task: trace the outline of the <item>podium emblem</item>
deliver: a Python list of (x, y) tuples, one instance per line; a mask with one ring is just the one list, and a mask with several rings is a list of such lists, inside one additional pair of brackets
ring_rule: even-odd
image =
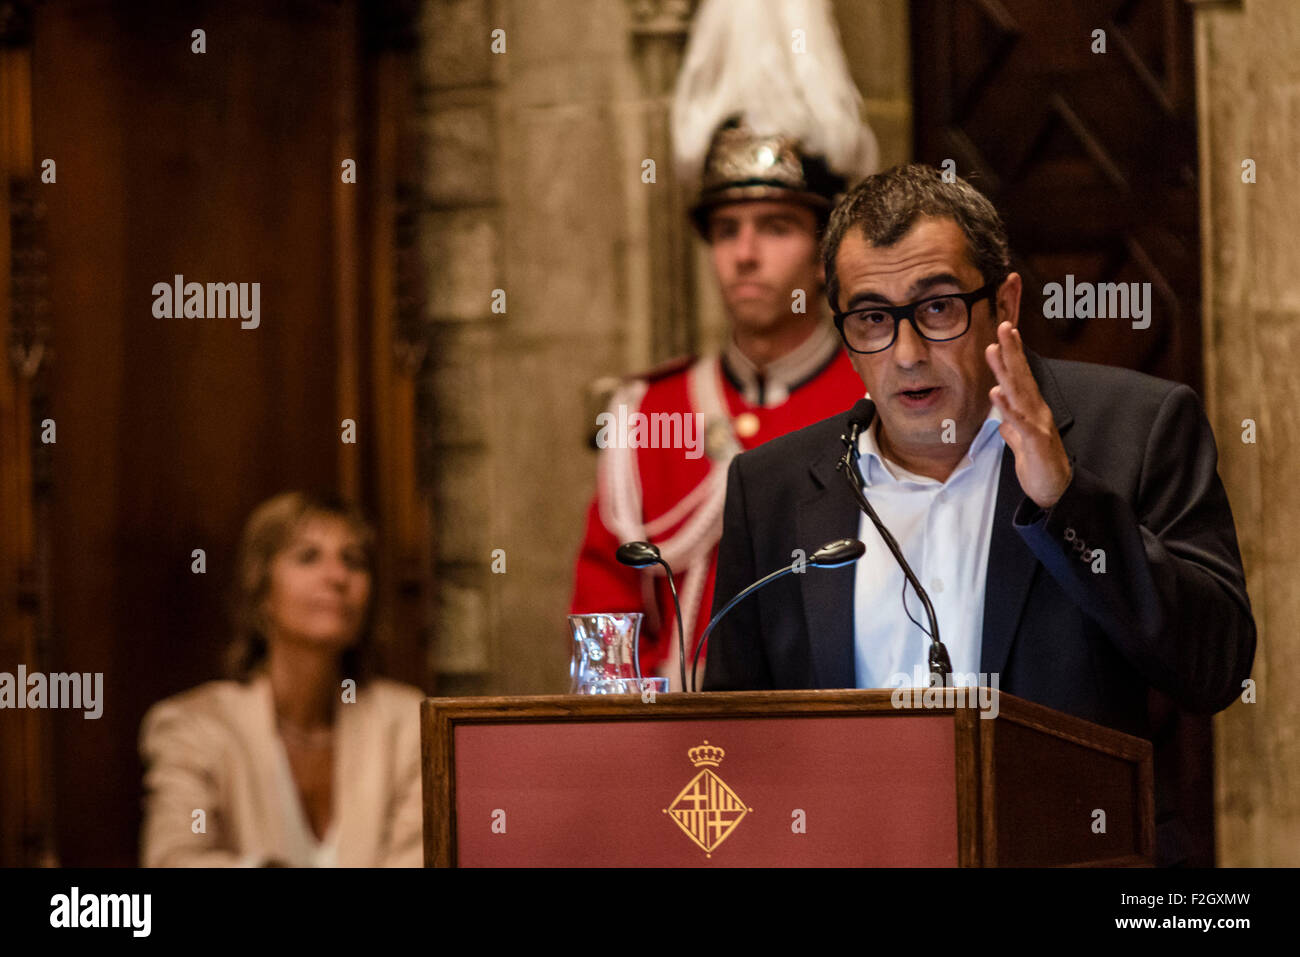
[(710, 745), (706, 739), (702, 745), (689, 749), (687, 754), (693, 765), (701, 769), (664, 811), (708, 856), (733, 832), (745, 816), (753, 811), (738, 796), (712, 769), (718, 767), (725, 756), (725, 749)]

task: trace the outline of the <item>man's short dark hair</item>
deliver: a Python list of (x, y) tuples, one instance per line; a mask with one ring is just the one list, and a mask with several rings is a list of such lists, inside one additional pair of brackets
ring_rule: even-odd
[(906, 164), (866, 177), (841, 198), (831, 214), (822, 245), (827, 297), (832, 309), (837, 312), (839, 288), (835, 270), (835, 262), (842, 239), (851, 227), (856, 227), (871, 245), (889, 247), (903, 237), (920, 217), (927, 216), (949, 218), (955, 221), (966, 238), (968, 256), (985, 281), (1000, 284), (1010, 272), (1010, 260), (1006, 233), (1000, 217), (991, 202), (968, 182), (959, 177), (946, 183), (938, 169), (924, 164)]

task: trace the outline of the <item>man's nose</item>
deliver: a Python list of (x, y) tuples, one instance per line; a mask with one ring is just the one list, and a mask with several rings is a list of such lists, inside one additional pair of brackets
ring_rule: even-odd
[(897, 338), (893, 346), (894, 360), (897, 365), (906, 368), (910, 368), (928, 359), (929, 342), (920, 336), (909, 321), (905, 320), (899, 323)]
[(749, 264), (757, 263), (757, 234), (752, 224), (743, 224), (739, 229), (736, 235), (734, 251), (737, 262)]

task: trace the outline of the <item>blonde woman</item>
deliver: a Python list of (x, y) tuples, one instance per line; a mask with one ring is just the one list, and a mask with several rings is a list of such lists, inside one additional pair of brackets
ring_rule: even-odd
[(356, 509), (340, 501), (289, 491), (261, 504), (249, 517), (239, 546), (234, 604), (235, 638), (230, 650), (231, 680), (213, 681), (155, 704), (142, 721), (140, 747), (145, 769), (145, 803), (140, 852), (144, 866), (421, 866), (422, 831), (418, 689), (367, 675), (373, 530)]

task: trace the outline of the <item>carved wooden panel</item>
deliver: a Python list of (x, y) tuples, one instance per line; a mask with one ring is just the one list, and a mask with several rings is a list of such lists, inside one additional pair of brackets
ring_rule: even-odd
[[(1038, 0), (913, 0), (916, 159), (939, 166), (946, 158), (992, 198), (1006, 220), (1017, 268), (1027, 283), (1022, 313), (1027, 342), (1045, 355), (1125, 366), (1200, 386), (1200, 280), (1196, 126), (1191, 12), (1184, 0), (1087, 0), (1048, 4)], [(1044, 318), (1044, 286), (1065, 281), (1068, 274), (1077, 283), (1150, 283), (1150, 326), (1144, 318)]]

